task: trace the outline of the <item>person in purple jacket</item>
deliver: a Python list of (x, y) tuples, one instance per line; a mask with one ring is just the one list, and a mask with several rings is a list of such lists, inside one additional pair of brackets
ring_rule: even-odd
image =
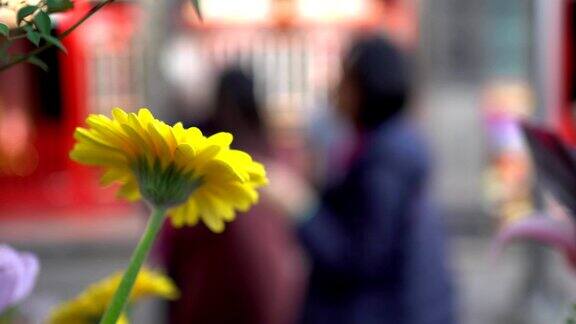
[(319, 200), (319, 209), (298, 229), (301, 241), (310, 258), (311, 272), (305, 308), (302, 318), (303, 323), (326, 324), (450, 324), (455, 323), (451, 282), (440, 220), (429, 197), (430, 160), (422, 137), (409, 120), (405, 109), (410, 85), (405, 57), (389, 41), (377, 36), (365, 36), (356, 41), (345, 58), (343, 65), (343, 75), (338, 91), (339, 97), (338, 110), (342, 117), (354, 126), (356, 137), (355, 144), (348, 154), (342, 176), (326, 187)]

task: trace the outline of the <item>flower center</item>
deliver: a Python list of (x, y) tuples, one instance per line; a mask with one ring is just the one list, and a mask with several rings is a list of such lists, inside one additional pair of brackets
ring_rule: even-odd
[(194, 177), (193, 172), (184, 172), (172, 164), (162, 169), (161, 162), (157, 160), (151, 165), (143, 159), (138, 159), (134, 167), (135, 173), (138, 180), (140, 192), (144, 199), (157, 208), (169, 208), (184, 203), (190, 196), (202, 183), (201, 178)]

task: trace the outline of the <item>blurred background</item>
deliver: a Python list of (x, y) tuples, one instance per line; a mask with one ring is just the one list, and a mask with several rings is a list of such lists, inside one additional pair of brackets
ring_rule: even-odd
[[(510, 247), (498, 259), (490, 256), (490, 241), (502, 225), (526, 216), (539, 207), (529, 160), (513, 121), (525, 117), (557, 129), (569, 141), (576, 143), (576, 132), (573, 125), (575, 17), (574, 1), (562, 0), (201, 0), (200, 5), (204, 20), (200, 21), (188, 0), (115, 1), (64, 40), (69, 54), (47, 51), (42, 58), (51, 68), (47, 73), (28, 65), (20, 65), (0, 75), (0, 241), (38, 253), (43, 267), (35, 293), (24, 305), (34, 324), (55, 304), (72, 296), (93, 281), (123, 267), (143, 227), (146, 211), (142, 206), (129, 205), (115, 199), (114, 188), (100, 189), (97, 172), (77, 165), (68, 159), (73, 130), (90, 113), (106, 113), (115, 105), (133, 111), (140, 107), (149, 107), (165, 121), (186, 120), (198, 125), (206, 122), (218, 75), (227, 66), (240, 66), (254, 75), (256, 92), (264, 108), (274, 154), (304, 176), (314, 178), (323, 173), (318, 164), (325, 142), (331, 140), (329, 124), (333, 93), (340, 73), (340, 60), (351, 38), (370, 31), (386, 34), (414, 59), (416, 84), (411, 105), (434, 153), (434, 192), (449, 232), (451, 261), (457, 287), (458, 315), (461, 323), (560, 323), (565, 319), (576, 296), (576, 283), (558, 255), (544, 248), (523, 244)], [(163, 307), (155, 304), (138, 307), (135, 323), (157, 323)], [(76, 1), (74, 11), (56, 19), (60, 31), (78, 19), (90, 6), (90, 2)]]

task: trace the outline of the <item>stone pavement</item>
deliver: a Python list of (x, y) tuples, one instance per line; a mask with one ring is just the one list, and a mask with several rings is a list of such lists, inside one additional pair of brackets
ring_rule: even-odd
[[(576, 295), (568, 292), (576, 292), (576, 284), (567, 271), (562, 259), (554, 253), (545, 252), (549, 273), (545, 279), (538, 279), (536, 294), (520, 305), (518, 296), (527, 296), (521, 289), (528, 267), (524, 266), (527, 246), (521, 243), (508, 248), (497, 261), (489, 256), (490, 242), (486, 235), (460, 235), (451, 237), (451, 249), (459, 301), (460, 323), (469, 324), (511, 323), (534, 324), (562, 323), (569, 308), (569, 300), (576, 300)], [(76, 223), (73, 218), (63, 221), (38, 223), (0, 222), (0, 235), (2, 241), (11, 243), (16, 247), (37, 252), (41, 259), (42, 270), (37, 287), (33, 295), (24, 306), (25, 311), (35, 318), (31, 323), (41, 323), (40, 319), (45, 317), (47, 311), (61, 300), (72, 297), (93, 281), (122, 268), (127, 261), (132, 248), (143, 225), (141, 217), (124, 217), (90, 221), (90, 231), (80, 229), (86, 226), (84, 219)], [(144, 303), (135, 312), (135, 323), (160, 323), (161, 309), (157, 303)], [(533, 321), (521, 318), (522, 314)]]

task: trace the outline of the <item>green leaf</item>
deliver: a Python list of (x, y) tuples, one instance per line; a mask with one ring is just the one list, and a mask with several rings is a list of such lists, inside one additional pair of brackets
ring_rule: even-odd
[(193, 6), (196, 12), (196, 13), (201, 20), (202, 20), (202, 14), (200, 8), (200, 0), (191, 0)]
[(41, 34), (46, 35), (50, 35), (50, 31), (52, 27), (51, 21), (49, 16), (48, 15), (48, 14), (43, 11), (39, 11), (37, 15), (34, 18), (34, 23), (36, 27)]
[(22, 28), (26, 31), (26, 36), (29, 41), (32, 42), (35, 46), (39, 46), (39, 45), (41, 38), (41, 34), (33, 29), (32, 26), (28, 25), (26, 25)]
[(0, 23), (0, 34), (8, 38), (10, 29), (9, 28), (8, 26), (2, 23)]
[(57, 47), (62, 51), (65, 53), (67, 53), (67, 51), (65, 47), (58, 38), (54, 37), (50, 35), (43, 35), (43, 38), (49, 43)]
[(69, 10), (73, 8), (74, 6), (73, 2), (70, 0), (47, 0), (47, 12), (50, 13), (61, 12)]
[(19, 26), (23, 19), (29, 16), (35, 12), (38, 8), (37, 6), (25, 6), (18, 11), (17, 16), (17, 23)]
[(47, 72), (48, 71), (48, 67), (46, 63), (34, 56), (32, 56), (27, 59), (27, 62), (37, 66), (41, 68), (43, 70)]
[(1, 44), (0, 45), (0, 62), (5, 63), (6, 63), (9, 61), (10, 57), (8, 50), (11, 44), (12, 43), (7, 41)]

